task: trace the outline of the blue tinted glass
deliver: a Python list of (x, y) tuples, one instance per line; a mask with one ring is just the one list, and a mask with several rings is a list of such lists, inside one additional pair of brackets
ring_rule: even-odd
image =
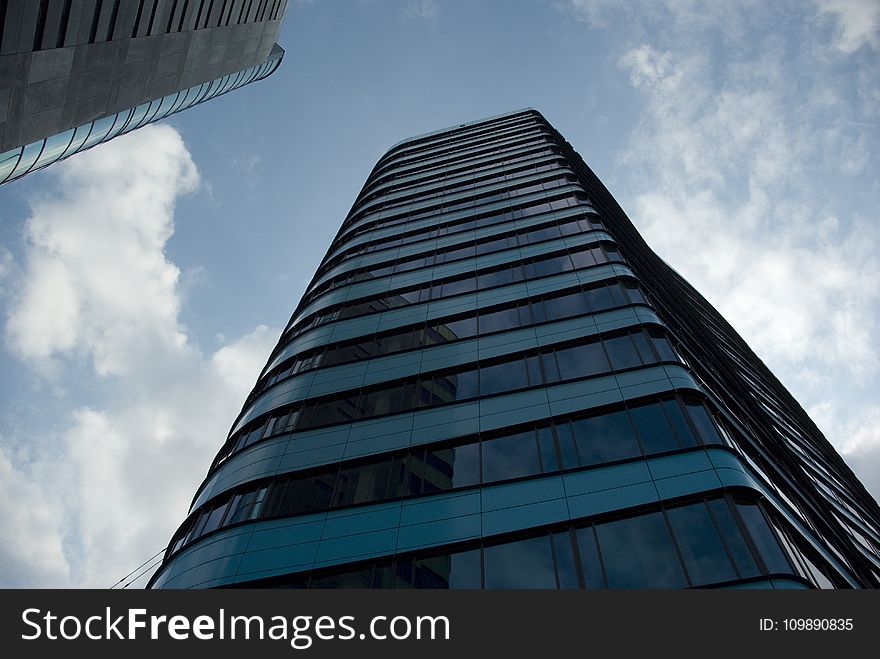
[(604, 341), (612, 366), (616, 370), (635, 367), (641, 365), (641, 359), (629, 335), (627, 334), (622, 336), (607, 338)]
[(606, 287), (602, 287), (594, 288), (587, 290), (584, 294), (590, 309), (594, 312), (600, 311), (612, 308), (615, 306), (612, 298)]
[(701, 585), (737, 579), (737, 575), (705, 504), (701, 502), (696, 504), (669, 509), (667, 514), (687, 571), (693, 585)]
[(558, 587), (562, 589), (577, 589), (579, 586), (576, 566), (570, 533), (566, 531), (552, 534), (556, 564), (558, 583)]
[(658, 453), (678, 449), (678, 443), (671, 427), (659, 403), (654, 403), (632, 408), (630, 412), (630, 416), (635, 426), (644, 450), (646, 454)]
[(601, 342), (594, 342), (585, 345), (577, 346), (556, 351), (557, 361), (560, 377), (564, 380), (606, 372), (610, 369)]
[(452, 554), (447, 578), (450, 588), (455, 589), (476, 589), (481, 587), (481, 562), (479, 549), (465, 551)]
[(739, 572), (741, 577), (746, 578), (760, 575), (760, 570), (733, 516), (728, 503), (726, 499), (715, 499), (708, 503), (717, 526)]
[[(390, 478), (391, 460), (386, 459), (378, 463), (361, 465), (342, 469), (339, 476), (336, 494), (334, 506), (383, 500), (386, 496)], [(332, 492), (335, 470), (331, 473), (305, 482), (306, 486), (300, 494), (300, 498), (312, 500), (314, 509), (325, 508), (329, 506)]]
[(47, 138), (45, 146), (36, 164), (37, 167), (41, 167), (46, 166), (56, 161), (68, 148), (74, 135), (74, 129), (72, 129)]
[(527, 373), (523, 359), (489, 366), (480, 366), (480, 395), (486, 395), (508, 391), (528, 386)]
[(680, 405), (676, 399), (663, 401), (662, 405), (678, 439), (679, 443), (682, 447), (691, 447), (698, 444), (685, 418)]
[(573, 316), (585, 313), (590, 310), (582, 292), (578, 291), (577, 292), (562, 296), (544, 300), (542, 304), (547, 320), (554, 320)]
[(21, 154), (22, 148), (17, 148), (0, 154), (0, 182), (5, 181), (15, 168)]
[(150, 108), (150, 103), (148, 102), (135, 107), (131, 117), (127, 125), (124, 129), (124, 132), (129, 132), (137, 128), (146, 116), (147, 113)]
[(157, 112), (153, 118), (153, 121), (157, 121), (167, 116), (171, 109), (178, 99), (178, 94), (174, 93), (163, 98)]
[(482, 442), (483, 470), (483, 482), (489, 482), (541, 473), (534, 430), (509, 436), (490, 440)]
[(91, 129), (91, 123), (77, 128), (69, 146), (63, 157), (69, 156), (77, 152), (82, 146), (86, 140)]
[(455, 391), (455, 400), (464, 400), (473, 398), (479, 395), (479, 382), (477, 369), (457, 373), (449, 377)]
[(551, 472), (559, 470), (560, 467), (558, 461), (552, 431), (550, 427), (544, 427), (537, 430), (539, 449), (544, 472)]
[(519, 318), (518, 309), (516, 307), (487, 313), (479, 315), (479, 330), (480, 334), (507, 329), (519, 326)]
[(89, 136), (84, 145), (83, 149), (89, 148), (102, 141), (107, 136), (115, 121), (117, 115), (113, 115), (95, 121)]
[(589, 589), (594, 589), (605, 588), (606, 584), (600, 560), (595, 538), (594, 526), (578, 529), (576, 533), (577, 541), (584, 578), (585, 587)]
[(652, 327), (649, 331), (654, 347), (661, 361), (679, 361), (677, 355), (667, 339), (661, 330)]
[(625, 410), (575, 421), (571, 424), (580, 457), (581, 466), (587, 466), (637, 456), (641, 454), (628, 416)]
[(688, 585), (671, 536), (661, 513), (656, 512), (640, 516), (597, 525), (596, 529), (600, 551), (609, 588), (680, 588)]
[(703, 442), (707, 444), (724, 444), (715, 425), (701, 401), (693, 399), (685, 399), (685, 403), (686, 409)]
[(448, 340), (473, 336), (477, 333), (477, 317), (468, 317), (436, 326), (436, 331)]
[(772, 528), (771, 528), (756, 502), (737, 501), (737, 508), (767, 568), (770, 573), (792, 573), (792, 568), (781, 547)]
[(27, 145), (23, 149), (21, 157), (12, 173), (11, 177), (17, 177), (28, 173), (38, 158), (44, 145), (44, 139)]
[(481, 585), (480, 550), (474, 549), (466, 551), (414, 559), (402, 559), (397, 562), (396, 588), (443, 589), (479, 589)]
[(429, 465), (433, 465), (438, 461), (443, 463), (443, 467), (436, 467), (437, 473), (443, 475), (448, 470), (449, 487), (462, 487), (477, 484), (479, 480), (479, 443), (471, 443), (452, 448), (428, 450), (426, 460)]
[(528, 588), (535, 589), (556, 589), (556, 581), (549, 535), (536, 538), (517, 541), (484, 548), (485, 588), (490, 589)]

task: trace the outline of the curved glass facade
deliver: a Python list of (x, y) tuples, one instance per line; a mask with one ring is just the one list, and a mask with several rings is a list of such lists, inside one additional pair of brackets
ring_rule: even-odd
[(14, 180), (114, 138), (221, 95), (255, 81), (266, 78), (277, 69), (283, 59), (283, 50), (277, 46), (265, 63), (141, 104), (133, 108), (99, 119), (69, 130), (0, 154), (0, 184)]
[(174, 534), (150, 587), (439, 588), (852, 588), (880, 586), (880, 511), (795, 402), (714, 309), (651, 252), (600, 182), (539, 112), (528, 109), (405, 140), (381, 157), (330, 247), (197, 492), (188, 516)]

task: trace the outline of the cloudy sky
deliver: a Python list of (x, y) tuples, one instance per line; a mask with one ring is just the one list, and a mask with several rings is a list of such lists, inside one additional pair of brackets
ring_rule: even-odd
[(301, 0), (291, 3), (281, 35), (286, 61), (274, 76), (0, 189), (0, 586), (110, 586), (165, 546), (322, 255), (375, 161), (390, 145), (407, 136), (523, 107), (537, 107), (563, 133), (599, 175), (655, 249), (719, 309), (795, 395), (873, 493), (880, 498), (880, 246), (878, 157), (880, 100), (880, 4), (875, 0), (740, 2), (573, 0)]

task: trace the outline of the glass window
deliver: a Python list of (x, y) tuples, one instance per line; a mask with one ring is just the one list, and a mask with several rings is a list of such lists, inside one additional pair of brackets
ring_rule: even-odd
[[(343, 505), (382, 500), (386, 498), (388, 485), (390, 480), (391, 460), (386, 459), (381, 462), (350, 467), (342, 469), (340, 473), (334, 505)], [(321, 487), (320, 501), (327, 501), (325, 507), (329, 505), (330, 495), (332, 491), (333, 479), (327, 478), (318, 482), (328, 485), (326, 489)]]
[(707, 444), (724, 444), (714, 423), (702, 402), (698, 400), (689, 398), (684, 400), (687, 412), (703, 442)]
[(453, 281), (448, 281), (443, 284), (442, 291), (442, 296), (450, 296), (474, 291), (476, 286), (476, 282), (474, 277), (471, 276), (464, 279)]
[(628, 296), (631, 302), (634, 303), (646, 304), (646, 301), (642, 292), (638, 285), (631, 281), (625, 280), (621, 282), (626, 290)]
[(571, 425), (580, 458), (580, 465), (586, 466), (639, 456), (641, 453), (628, 416), (625, 410), (573, 421)]
[(367, 589), (373, 587), (373, 566), (371, 565), (361, 569), (332, 574), (327, 574), (315, 576), (311, 578), (310, 588), (315, 589)]
[(481, 313), (479, 317), (479, 333), (483, 334), (495, 331), (503, 330), (519, 326), (519, 315), (517, 307), (514, 307), (486, 313)]
[(698, 443), (691, 430), (682, 411), (680, 404), (676, 399), (669, 399), (662, 402), (663, 408), (674, 430), (680, 446), (685, 447), (689, 447), (696, 446)]
[(413, 559), (401, 559), (397, 561), (397, 577), (395, 583), (395, 588), (448, 589), (480, 589), (481, 583), (480, 549), (464, 551)]
[(556, 589), (556, 580), (549, 534), (541, 537), (522, 540), (484, 548), (484, 560), (485, 588), (490, 589), (516, 589), (521, 588)]
[(585, 587), (589, 589), (597, 589), (606, 587), (605, 579), (600, 560), (596, 542), (595, 531), (593, 525), (576, 530), (576, 534)]
[(413, 330), (408, 330), (387, 336), (383, 340), (383, 351), (388, 353), (402, 351), (419, 346), (418, 338)]
[(607, 372), (609, 368), (607, 358), (600, 342), (593, 342), (588, 344), (555, 351), (560, 377), (564, 380)]
[(669, 343), (662, 330), (656, 328), (652, 328), (648, 331), (656, 351), (659, 356), (661, 361), (680, 361), (677, 355)]
[(39, 140), (23, 147), (20, 159), (18, 161), (13, 172), (9, 177), (17, 177), (28, 173), (38, 158), (46, 140)]
[(20, 147), (0, 154), (0, 182), (5, 181), (15, 168), (19, 160), (22, 150)]
[(553, 320), (560, 319), (578, 315), (589, 312), (590, 310), (582, 292), (577, 290), (577, 292), (557, 297), (545, 299), (542, 304), (547, 320)]
[(688, 573), (694, 586), (737, 579), (736, 573), (713, 522), (705, 503), (700, 503), (672, 508), (666, 511)]
[(69, 130), (52, 136), (48, 138), (36, 164), (37, 167), (47, 166), (59, 159), (69, 146), (74, 136), (74, 129)]
[(554, 549), (558, 582), (558, 587), (562, 589), (577, 589), (579, 585), (570, 531), (566, 531), (554, 533), (551, 536)]
[(111, 129), (113, 125), (116, 115), (114, 115), (96, 120), (93, 124), (93, 126), (89, 136), (83, 146), (84, 149), (91, 147), (103, 140)]
[(582, 249), (582, 250), (571, 252), (571, 259), (576, 269), (588, 267), (596, 265), (596, 260), (591, 250), (589, 249)]
[(568, 271), (572, 269), (571, 260), (567, 254), (546, 259), (538, 260), (531, 264), (533, 275), (531, 276), (540, 277)]
[(447, 262), (460, 259), (473, 257), (476, 254), (485, 253), (480, 250), (482, 246), (466, 245), (465, 246), (461, 246), (449, 251), (444, 254), (438, 254), (438, 257), (443, 256), (442, 260), (438, 259), (438, 262)]
[(483, 472), (483, 482), (489, 482), (542, 473), (537, 448), (535, 431), (528, 431), (482, 442)]
[(611, 296), (615, 307), (624, 306), (630, 302), (623, 291), (619, 282), (615, 281), (607, 285), (607, 289)]
[[(475, 442), (458, 446), (438, 449), (428, 449), (424, 459), (426, 467), (423, 478), (432, 485), (432, 489), (440, 490), (456, 487), (463, 487), (479, 483), (479, 444)], [(409, 468), (413, 469), (411, 460)]]
[(737, 508), (767, 568), (769, 573), (792, 573), (792, 568), (781, 547), (773, 530), (770, 526), (756, 502), (751, 502), (744, 500), (736, 500)]
[(711, 511), (722, 538), (742, 578), (758, 576), (761, 572), (734, 518), (726, 499), (721, 498), (709, 501), (708, 506)]
[(202, 531), (202, 535), (219, 528), (224, 515), (228, 509), (230, 501), (228, 499), (223, 502), (212, 510), (208, 516)]
[(638, 352), (643, 364), (651, 364), (657, 361), (656, 357), (644, 332), (639, 331), (629, 334)]
[[(412, 400), (405, 395), (410, 391), (404, 383), (373, 391), (366, 391), (361, 394), (358, 404), (357, 413), (357, 418), (364, 418), (379, 415), (393, 413), (412, 407)], [(321, 405), (316, 409), (313, 423), (317, 423), (316, 419), (319, 413), (328, 415), (327, 419), (331, 418), (340, 421), (352, 418), (348, 405), (342, 402)], [(326, 424), (334, 421), (325, 420)]]
[(629, 412), (642, 444), (645, 454), (651, 454), (678, 449), (678, 442), (660, 404), (655, 403), (632, 408)]
[(601, 311), (615, 307), (613, 300), (606, 287), (602, 286), (597, 288), (591, 288), (584, 292), (588, 305), (593, 312)]
[(639, 366), (642, 364), (641, 359), (629, 334), (604, 339), (604, 343), (613, 368), (617, 370)]
[(488, 395), (517, 389), (528, 386), (528, 380), (524, 362), (521, 358), (516, 360), (488, 366), (480, 367), (480, 395)]
[(278, 482), (271, 490), (267, 507), (267, 515), (274, 516), (292, 515), (311, 511), (324, 510), (330, 507), (333, 488), (336, 478), (336, 469), (310, 476), (289, 478), (286, 482)]
[(563, 469), (567, 469), (580, 466), (574, 444), (571, 426), (568, 422), (562, 422), (556, 426), (556, 429)]
[(671, 536), (661, 513), (657, 512), (596, 525), (597, 538), (609, 588), (682, 588), (688, 585)]
[(560, 232), (558, 227), (554, 225), (550, 226), (541, 228), (532, 231), (527, 234), (529, 243), (533, 243), (560, 237)]
[(543, 427), (537, 429), (538, 442), (542, 465), (544, 472), (552, 472), (560, 469), (555, 447), (552, 430), (550, 427)]
[(481, 274), (478, 276), (478, 288), (481, 289), (512, 283), (514, 279), (509, 267), (502, 270)]

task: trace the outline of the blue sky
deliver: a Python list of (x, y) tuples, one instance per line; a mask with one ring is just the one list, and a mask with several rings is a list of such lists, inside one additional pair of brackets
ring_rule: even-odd
[(523, 107), (536, 107), (565, 135), (609, 188), (652, 246), (719, 309), (794, 394), (876, 497), (880, 495), (880, 330), (878, 115), (880, 111), (880, 4), (873, 0), (742, 2), (567, 0), (292, 0), (279, 40), (287, 52), (283, 66), (272, 77), (0, 188), (0, 527), (0, 586), (109, 586), (161, 548), (183, 518), (193, 493), (327, 246), (378, 156), (403, 137)]

